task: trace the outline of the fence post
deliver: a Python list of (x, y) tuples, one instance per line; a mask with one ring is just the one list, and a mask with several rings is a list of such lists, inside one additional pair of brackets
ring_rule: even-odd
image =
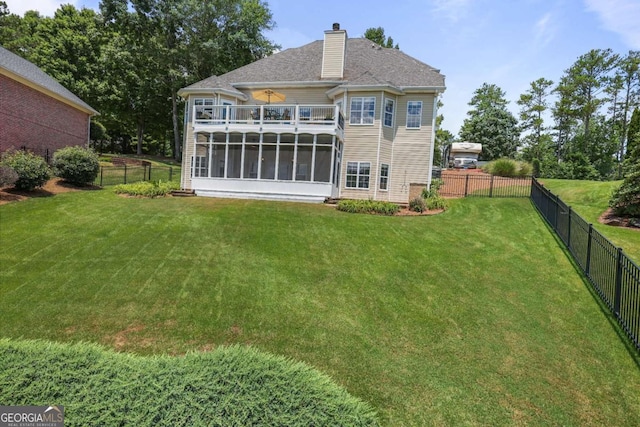
[(491, 175), (490, 184), (489, 198), (492, 198), (493, 189), (494, 181), (494, 175)]
[(150, 163), (148, 166), (148, 181), (151, 181), (151, 172), (152, 166)]
[(101, 166), (100, 169), (100, 185), (102, 188), (103, 184), (103, 174), (104, 166)]
[(124, 164), (124, 184), (128, 183), (127, 182), (127, 166), (125, 162)]
[(622, 248), (618, 247), (617, 251), (616, 264), (615, 290), (614, 293), (614, 314), (619, 317), (620, 313), (621, 292), (622, 278)]
[(467, 197), (468, 192), (468, 188), (469, 174), (465, 175), (465, 184), (464, 197)]
[(555, 202), (554, 219), (554, 223), (553, 227), (557, 232), (558, 228), (558, 221), (559, 201), (559, 196), (557, 195), (555, 195)]
[(170, 165), (169, 170), (169, 181), (172, 181), (172, 168)]
[(571, 251), (571, 226), (572, 222), (571, 219), (572, 213), (572, 209), (570, 205), (568, 208), (568, 217), (567, 222), (568, 220), (567, 231), (567, 246)]
[(590, 264), (591, 258), (592, 240), (593, 224), (589, 224), (588, 235), (587, 249), (586, 260), (585, 273), (588, 278), (590, 278)]

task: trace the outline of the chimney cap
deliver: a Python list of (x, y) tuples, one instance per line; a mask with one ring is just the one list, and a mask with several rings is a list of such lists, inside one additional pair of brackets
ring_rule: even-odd
[(340, 23), (333, 23), (333, 27), (332, 25), (333, 31), (337, 31), (340, 30)]

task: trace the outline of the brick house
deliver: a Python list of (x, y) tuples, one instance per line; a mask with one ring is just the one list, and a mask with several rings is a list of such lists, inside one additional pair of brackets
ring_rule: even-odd
[(19, 149), (26, 149), (49, 159), (57, 149), (67, 146), (85, 146), (89, 140), (90, 117), (99, 113), (32, 63), (0, 46), (0, 153), (12, 148)]

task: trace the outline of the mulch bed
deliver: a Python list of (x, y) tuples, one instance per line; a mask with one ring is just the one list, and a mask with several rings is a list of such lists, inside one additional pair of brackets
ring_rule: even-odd
[(0, 188), (0, 205), (12, 202), (22, 201), (30, 198), (43, 197), (50, 197), (58, 194), (67, 192), (92, 190), (101, 189), (97, 186), (90, 186), (80, 187), (70, 184), (59, 178), (53, 178), (45, 183), (43, 187), (28, 191), (18, 190), (14, 188)]

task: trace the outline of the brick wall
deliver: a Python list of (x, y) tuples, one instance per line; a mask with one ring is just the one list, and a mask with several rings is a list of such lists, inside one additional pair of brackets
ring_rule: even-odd
[(37, 154), (44, 156), (48, 149), (49, 157), (58, 149), (67, 146), (86, 145), (88, 138), (88, 125), (89, 115), (5, 76), (0, 74), (0, 153), (12, 147), (18, 149), (25, 147)]

